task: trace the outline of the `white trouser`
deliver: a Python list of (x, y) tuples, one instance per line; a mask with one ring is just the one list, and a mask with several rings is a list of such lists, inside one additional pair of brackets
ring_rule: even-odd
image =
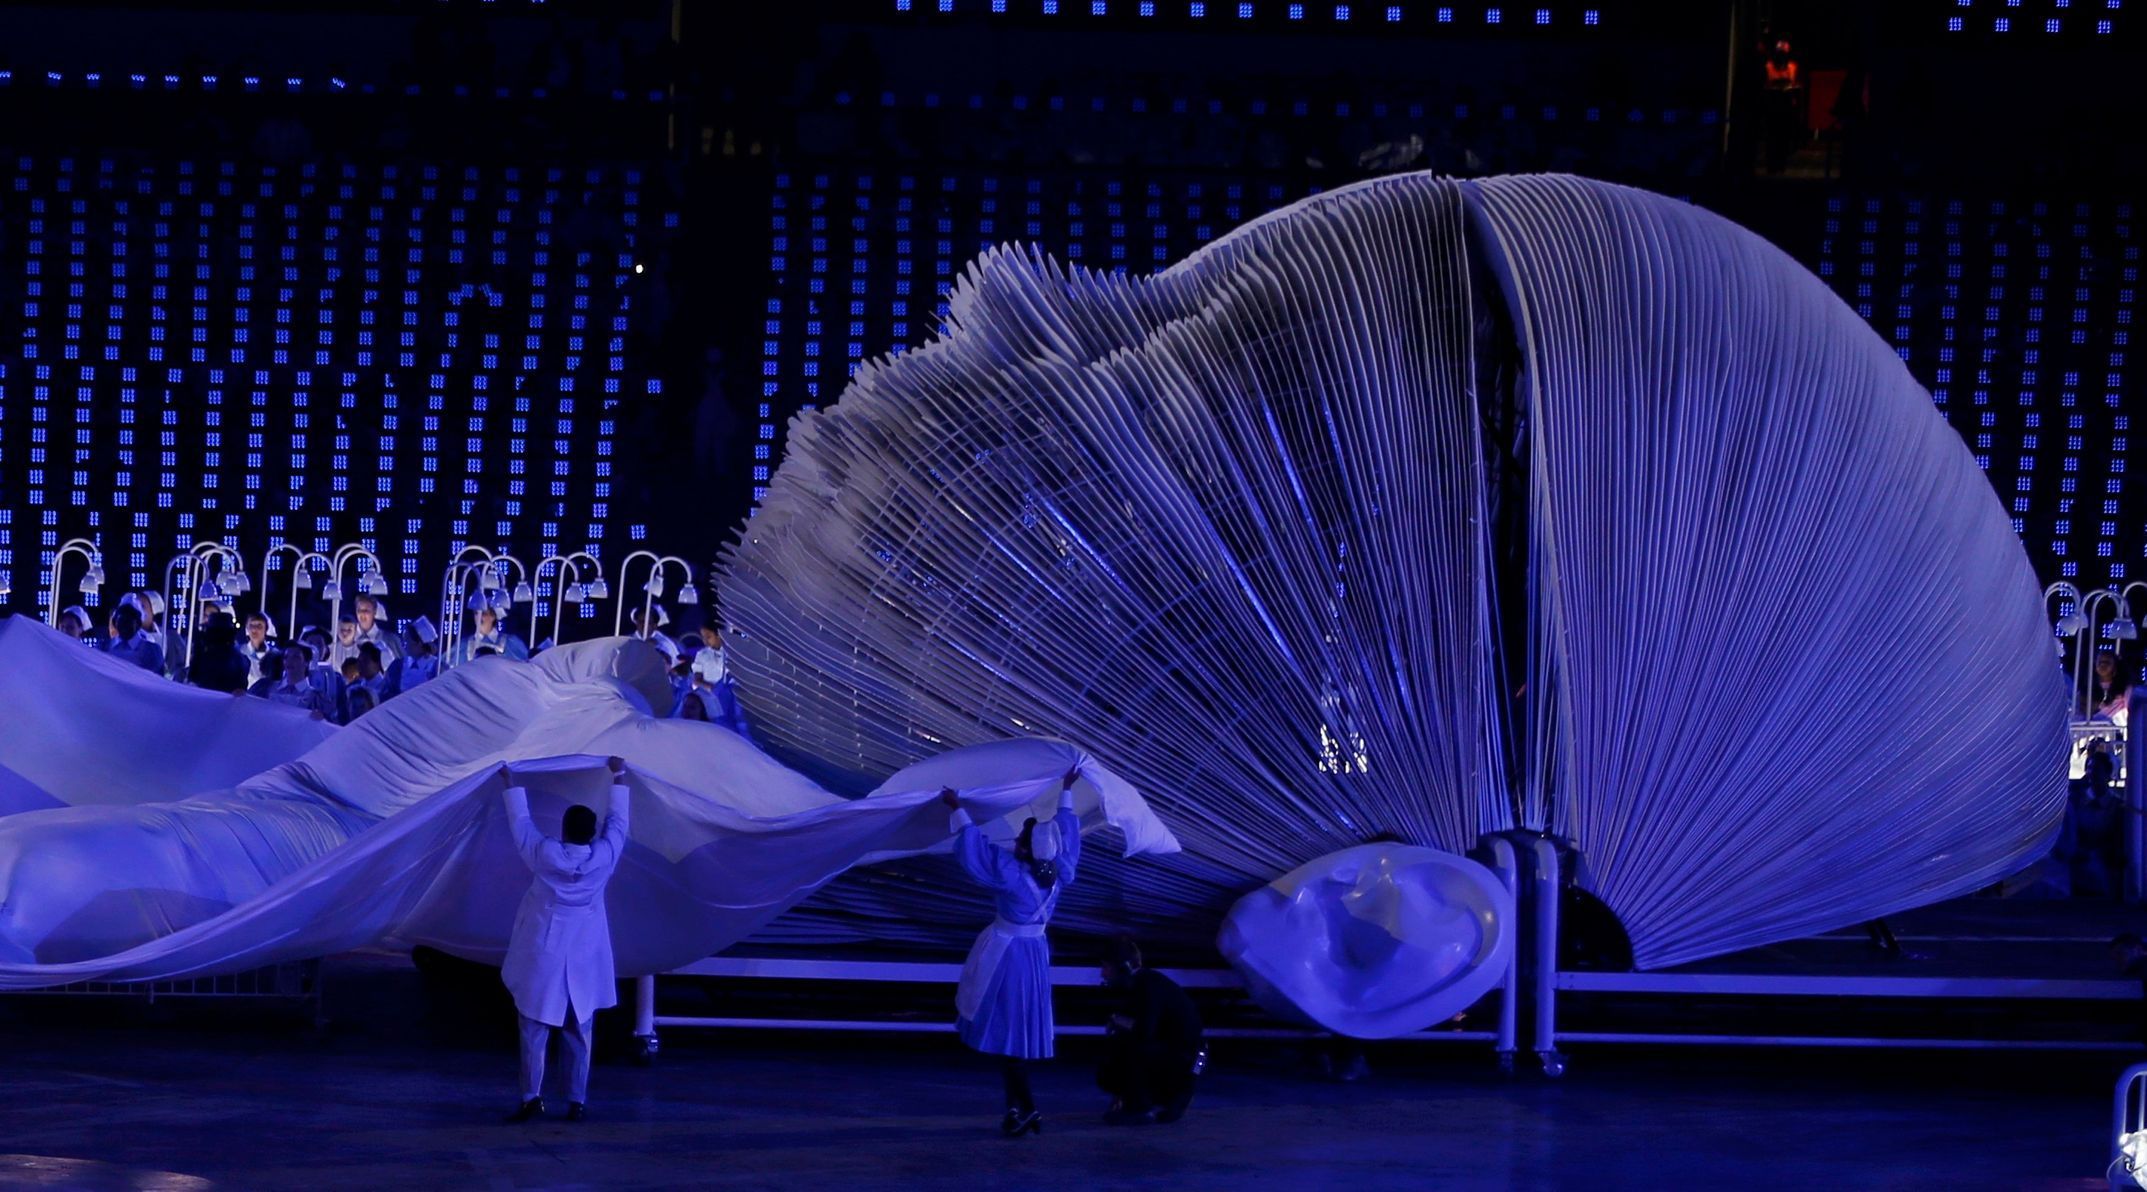
[(522, 1083), (525, 1101), (541, 1096), (546, 1068), (546, 1057), (551, 1032), (556, 1029), (560, 1034), (567, 1072), (568, 1101), (585, 1103), (589, 1071), (593, 1025), (593, 1019), (574, 1020), (570, 1009), (565, 1026), (555, 1028), (526, 1016), (519, 1016)]

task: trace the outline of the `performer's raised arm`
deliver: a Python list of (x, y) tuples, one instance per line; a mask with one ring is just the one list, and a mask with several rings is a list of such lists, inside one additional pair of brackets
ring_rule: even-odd
[(1054, 819), (1060, 833), (1060, 851), (1057, 863), (1062, 880), (1070, 881), (1078, 865), (1081, 848), (1081, 835), (1079, 819), (1073, 809), (1073, 787), (1079, 776), (1078, 767), (1069, 770), (1063, 779), (1057, 812)]
[(1006, 851), (993, 846), (951, 788), (942, 788), (941, 800), (953, 809), (949, 826), (958, 833), (955, 848), (955, 857), (962, 870), (973, 880), (990, 889), (1001, 890), (1008, 886), (1017, 870), (1010, 855)]
[(515, 781), (507, 765), (503, 763), (498, 770), (505, 783), (504, 799), (509, 821), (510, 834), (519, 855), (533, 869), (537, 867), (544, 835), (534, 824), (529, 808), (527, 790)]
[(623, 854), (623, 849), (629, 835), (629, 815), (630, 791), (625, 782), (625, 764), (622, 758), (613, 755), (607, 762), (612, 777), (607, 814), (602, 833), (602, 840), (610, 846), (615, 859)]

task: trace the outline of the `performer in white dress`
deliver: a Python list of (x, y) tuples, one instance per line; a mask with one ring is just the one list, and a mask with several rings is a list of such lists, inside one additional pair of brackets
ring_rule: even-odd
[(546, 1053), (553, 1029), (560, 1031), (568, 1072), (568, 1121), (584, 1119), (594, 1013), (617, 1004), (615, 969), (604, 892), (628, 841), (628, 795), (622, 758), (608, 758), (612, 778), (607, 815), (599, 833), (594, 810), (576, 803), (563, 815), (561, 839), (548, 838), (532, 822), (526, 789), (516, 785), (507, 766), (501, 765), (510, 828), (516, 849), (535, 876), (517, 912), (501, 977), (516, 1002), (520, 1023), (523, 1101), (509, 1120), (523, 1122), (541, 1115)]
[(1057, 814), (1048, 823), (1029, 818), (1011, 850), (996, 847), (975, 824), (954, 790), (942, 789), (941, 798), (954, 809), (951, 827), (959, 833), (955, 851), (957, 862), (971, 879), (995, 892), (997, 918), (979, 935), (965, 963), (956, 997), (962, 1041), (981, 1053), (1001, 1056), (1007, 1106), (1001, 1129), (1008, 1137), (1040, 1132), (1041, 1121), (1028, 1080), (1026, 1061), (1051, 1058), (1054, 1053), (1050, 950), (1044, 930), (1061, 894), (1074, 878), (1080, 850), (1079, 822), (1072, 808), (1072, 788), (1079, 774), (1070, 771), (1064, 778)]

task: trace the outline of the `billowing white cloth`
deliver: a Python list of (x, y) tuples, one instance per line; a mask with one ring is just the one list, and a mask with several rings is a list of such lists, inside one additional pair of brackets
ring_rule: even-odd
[(155, 802), (230, 786), (301, 755), (333, 736), (337, 728), (265, 700), (238, 698), (177, 683), (80, 644), (39, 621), (17, 615), (0, 622), (0, 692), (8, 693), (0, 728), (0, 815), (42, 806)]
[[(952, 785), (982, 814), (1018, 818), (1052, 802), (1065, 771), (1078, 766), (1076, 805), (1088, 827), (1110, 821), (1125, 833), (1128, 852), (1175, 850), (1176, 842), (1133, 789), (1070, 744), (1040, 739), (1008, 741), (938, 756), (893, 776), (870, 798), (844, 801), (770, 759), (736, 734), (710, 725), (652, 718), (649, 698), (667, 692), (661, 655), (640, 644), (612, 638), (555, 649), (526, 664), (495, 657), (457, 668), (339, 731), (295, 721), (327, 739), (302, 757), (229, 788), (170, 803), (49, 808), (0, 818), (0, 989), (89, 980), (149, 980), (231, 971), (375, 944), (428, 945), (477, 962), (500, 963), (530, 874), (511, 842), (496, 767), (510, 760), (540, 822), (555, 822), (570, 802), (597, 803), (609, 785), (600, 758), (615, 754), (629, 761), (633, 832), (606, 896), (619, 976), (662, 971), (708, 956), (763, 925), (847, 867), (951, 846), (937, 790)], [(72, 666), (46, 668), (40, 699), (86, 703), (72, 688), (123, 666), (76, 648)], [(54, 766), (60, 775), (101, 746), (83, 718)], [(208, 696), (279, 717), (290, 715), (263, 702)], [(99, 714), (123, 722), (136, 713), (124, 700)], [(206, 767), (176, 741), (174, 766)], [(1011, 835), (1013, 824), (993, 822), (994, 835)]]

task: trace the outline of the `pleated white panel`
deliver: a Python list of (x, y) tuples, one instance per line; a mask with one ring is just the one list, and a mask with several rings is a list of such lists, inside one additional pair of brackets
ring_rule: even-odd
[[(777, 754), (837, 789), (861, 790), (899, 766), (944, 747), (1021, 733), (1078, 740), (1141, 788), (1187, 846), (1184, 858), (1099, 865), (1068, 893), (1061, 921), (1096, 926), (1193, 919), (1204, 934), (1238, 894), (1310, 859), (1383, 833), (1454, 850), (1511, 821), (1498, 744), (1472, 357), (1474, 333), (1459, 195), (1454, 183), (1414, 177), (1330, 194), (1249, 226), (1157, 277), (1112, 279), (1009, 248), (984, 255), (961, 279), (944, 338), (861, 371), (836, 405), (798, 420), (764, 506), (723, 558), (722, 613), (741, 630), (727, 643), (756, 731)], [(889, 921), (934, 915), (946, 887), (922, 868), (905, 877), (848, 881), (821, 901)]]
[[(1186, 926), (1195, 938), (1235, 896), (1310, 859), (1378, 834), (1465, 849), (1483, 831), (1520, 823), (1570, 836), (1583, 875), (1630, 931), (1638, 963), (1658, 966), (1838, 926), (1973, 888), (2033, 858), (2062, 807), (2062, 696), (2025, 553), (1971, 457), (1875, 334), (1784, 255), (1724, 221), (1656, 196), (1566, 177), (1463, 184), (1413, 175), (1372, 181), (1265, 217), (1164, 273), (1142, 281), (1068, 272), (1035, 255), (1004, 249), (979, 259), (956, 292), (951, 332), (938, 342), (862, 371), (838, 403), (794, 424), (789, 452), (760, 513), (725, 557), (723, 609), (754, 724), (781, 757), (851, 791), (936, 748), (1012, 734), (1054, 734), (1081, 742), (1148, 793), (1188, 850), (1165, 862), (1099, 865), (1070, 896), (1061, 921), (1088, 928)], [(882, 937), (945, 941), (977, 915), (932, 868), (858, 875), (781, 925), (795, 938)], [(1499, 535), (1524, 536), (1528, 566), (1495, 574), (1487, 443), (1523, 435), (1527, 518), (1501, 512)], [(1496, 608), (1526, 609), (1525, 657), (1500, 658)], [(1519, 722), (1508, 724), (1499, 675), (1526, 681)], [(1518, 386), (1476, 361), (1519, 359)], [(1501, 760), (1511, 733), (1524, 771), (1510, 777)]]
[(1586, 883), (1622, 920), (1640, 967), (1656, 967), (1819, 931), (1965, 892), (2015, 870), (2045, 849), (2063, 808), (2064, 705), (2035, 579), (2004, 511), (1965, 447), (1885, 343), (1811, 275), (1771, 245), (1720, 218), (1659, 196), (1567, 177), (1489, 179), (1471, 192), (1492, 230), (1493, 264), (1516, 297), (1532, 419), (1533, 767), (1523, 819), (1575, 840)]

